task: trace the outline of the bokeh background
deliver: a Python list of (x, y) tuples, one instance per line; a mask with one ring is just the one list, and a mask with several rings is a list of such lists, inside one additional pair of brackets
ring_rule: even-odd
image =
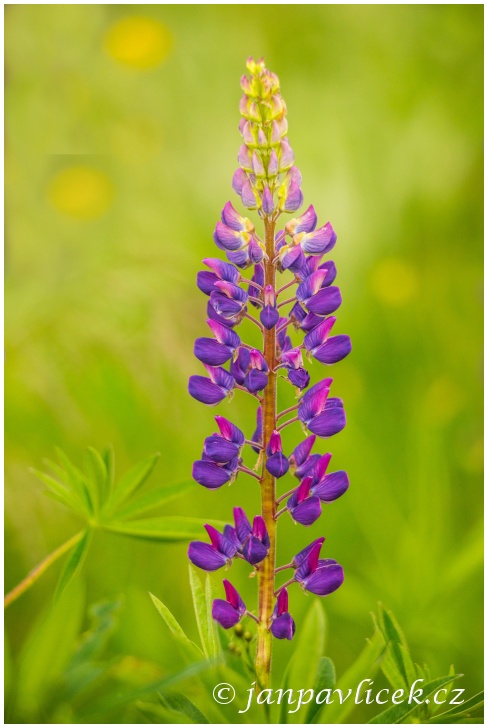
[[(306, 204), (313, 202), (323, 223), (330, 219), (339, 235), (334, 253), (343, 299), (337, 327), (353, 337), (353, 355), (333, 368), (334, 393), (344, 398), (349, 426), (329, 443), (335, 467), (348, 469), (352, 488), (306, 533), (288, 520), (280, 524), (280, 561), (325, 532), (327, 554), (343, 563), (348, 577), (342, 589), (325, 601), (329, 626), (328, 653), (341, 674), (355, 657), (372, 631), (370, 614), (379, 600), (393, 610), (405, 631), (415, 660), (444, 675), (453, 662), (469, 695), (480, 689), (482, 680), (482, 127), (483, 6), (338, 6), (9, 5), (6, 12), (6, 590), (79, 527), (74, 518), (43, 494), (42, 486), (29, 471), (60, 447), (79, 463), (87, 446), (114, 445), (118, 473), (157, 450), (162, 458), (147, 488), (187, 479), (204, 437), (212, 431), (214, 412), (191, 400), (186, 391), (187, 376), (201, 371), (191, 352), (194, 338), (205, 334), (205, 298), (194, 286), (201, 259), (215, 254), (211, 233), (224, 203), (235, 198), (230, 186), (240, 139), (238, 132), (239, 81), (248, 55), (265, 56), (268, 67), (278, 73), (289, 113), (289, 137), (303, 175)], [(122, 594), (124, 601), (105, 656), (125, 675), (167, 674), (179, 664), (167, 632), (147, 596), (149, 589), (172, 609), (190, 635), (196, 634), (186, 570), (186, 547), (153, 544), (99, 532), (77, 585), (83, 605)], [(75, 722), (77, 709), (67, 701), (48, 712), (42, 701), (59, 665), (34, 664), (33, 628), (49, 614), (59, 564), (6, 613), (8, 667), (15, 686), (8, 702), (11, 721)], [(254, 481), (243, 476), (232, 487), (213, 494), (197, 487), (165, 512), (227, 520), (234, 503), (257, 513), (259, 499)], [(239, 394), (218, 410), (253, 432), (253, 407)], [(251, 605), (256, 586), (237, 565), (233, 578)], [(298, 626), (310, 601), (297, 588), (291, 602)], [(276, 645), (276, 681), (293, 646)], [(73, 633), (86, 627), (86, 608), (79, 611)], [(56, 634), (46, 654), (62, 649), (63, 637)], [(300, 437), (299, 427), (287, 434), (287, 448)], [(360, 707), (350, 718), (364, 721)]]

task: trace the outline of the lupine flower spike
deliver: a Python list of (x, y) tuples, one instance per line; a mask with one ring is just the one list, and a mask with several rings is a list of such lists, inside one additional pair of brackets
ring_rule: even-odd
[[(212, 616), (225, 630), (233, 627), (247, 616), (257, 621), (256, 677), (262, 688), (269, 684), (272, 638), (292, 640), (296, 626), (289, 610), (288, 587), (297, 584), (305, 591), (321, 596), (331, 595), (344, 581), (343, 569), (333, 558), (320, 559), (324, 538), (316, 539), (286, 564), (276, 568), (276, 535), (278, 518), (286, 512), (300, 525), (310, 526), (330, 504), (344, 494), (350, 485), (345, 471), (327, 472), (332, 454), (312, 453), (317, 438), (330, 438), (347, 425), (342, 399), (330, 395), (333, 379), (328, 377), (311, 386), (306, 362), (314, 360), (328, 366), (343, 360), (352, 349), (348, 335), (332, 333), (343, 297), (335, 282), (338, 270), (328, 256), (338, 239), (330, 222), (320, 223), (313, 204), (300, 213), (303, 203), (302, 180), (288, 136), (287, 111), (277, 76), (265, 68), (264, 60), (246, 62), (249, 75), (241, 78), (243, 94), (240, 104), (242, 143), (237, 155), (238, 166), (231, 183), (240, 205), (227, 201), (212, 234), (216, 247), (228, 259), (206, 258), (197, 278), (197, 286), (207, 298), (207, 331), (195, 341), (194, 354), (207, 372), (190, 377), (189, 394), (206, 405), (223, 407), (236, 389), (245, 392), (256, 401), (256, 425), (250, 437), (220, 413), (215, 418), (219, 430), (205, 438), (201, 458), (193, 464), (193, 479), (211, 491), (233, 483), (237, 477), (249, 476), (260, 483), (261, 511), (250, 521), (242, 508), (234, 508), (233, 525), (227, 524), (222, 532), (206, 524), (209, 541), (192, 541), (188, 553), (191, 563), (206, 571), (228, 569), (237, 558), (247, 562), (258, 577), (258, 616), (248, 611), (236, 588), (224, 579), (225, 599), (214, 600)], [(309, 434), (287, 456), (283, 451), (282, 430), (296, 422)], [(251, 321), (262, 337), (262, 347), (249, 346), (237, 330), (244, 321)], [(291, 386), (297, 398), (295, 406), (278, 411), (278, 387)], [(276, 589), (276, 573), (292, 568), (294, 576)], [(290, 479), (294, 485), (276, 494), (276, 481)], [(244, 463), (254, 450), (260, 456), (253, 469)], [(277, 225), (283, 214), (293, 215)]]

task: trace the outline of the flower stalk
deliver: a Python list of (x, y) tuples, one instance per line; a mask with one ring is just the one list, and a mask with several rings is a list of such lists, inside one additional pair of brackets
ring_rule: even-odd
[[(220, 431), (206, 438), (201, 458), (193, 464), (193, 479), (211, 491), (233, 482), (239, 473), (253, 474), (243, 463), (242, 450), (246, 443), (259, 455), (253, 476), (259, 481), (261, 508), (251, 524), (242, 508), (234, 508), (234, 525), (227, 524), (221, 534), (209, 525), (205, 526), (211, 542), (191, 542), (188, 557), (197, 566), (209, 572), (229, 565), (234, 557), (248, 561), (258, 578), (257, 635), (255, 673), (258, 689), (266, 689), (270, 682), (273, 638), (292, 640), (296, 627), (288, 608), (288, 587), (297, 582), (304, 590), (325, 597), (341, 586), (344, 577), (342, 568), (335, 560), (319, 558), (324, 537), (309, 544), (285, 566), (276, 568), (277, 518), (288, 511), (294, 521), (308, 527), (320, 517), (323, 505), (333, 502), (347, 490), (349, 482), (345, 471), (326, 473), (331, 456), (311, 453), (316, 437), (327, 438), (339, 433), (347, 423), (341, 399), (329, 396), (332, 379), (326, 378), (309, 387), (310, 375), (303, 365), (302, 352), (328, 366), (341, 360), (352, 350), (348, 335), (330, 335), (336, 320), (332, 315), (342, 303), (339, 287), (332, 285), (337, 274), (333, 261), (320, 261), (334, 246), (337, 238), (330, 222), (317, 229), (317, 216), (312, 205), (299, 217), (290, 219), (277, 233), (277, 222), (283, 213), (295, 213), (302, 205), (301, 175), (294, 163), (294, 155), (287, 136), (286, 105), (279, 91), (279, 80), (261, 61), (247, 60), (251, 78), (243, 76), (240, 129), (243, 140), (232, 185), (246, 209), (257, 211), (265, 233), (259, 238), (253, 222), (227, 202), (214, 232), (214, 242), (227, 256), (229, 263), (216, 259), (203, 260), (210, 271), (199, 272), (196, 285), (209, 297), (207, 322), (216, 339), (200, 338), (195, 343), (195, 354), (207, 370), (208, 376), (190, 376), (189, 393), (207, 406), (220, 404), (237, 388), (251, 393), (258, 401), (255, 432), (246, 436), (238, 427), (220, 415), (215, 418)], [(225, 599), (215, 599), (212, 616), (226, 630), (251, 614), (233, 585), (224, 579)], [(295, 448), (288, 458), (282, 450), (281, 430), (297, 421), (311, 434)], [(262, 332), (262, 351), (242, 342), (236, 330), (243, 319), (250, 319)], [(278, 412), (278, 379), (295, 388), (298, 403)], [(296, 485), (277, 498), (276, 483), (288, 473), (297, 479)], [(275, 575), (286, 568), (294, 569), (294, 576), (276, 590)], [(277, 274), (292, 272), (293, 279), (277, 287)], [(278, 303), (278, 295), (295, 285), (295, 293)], [(291, 327), (305, 338), (293, 345)], [(244, 278), (238, 269), (253, 268), (253, 275)], [(291, 412), (292, 417), (278, 426), (278, 420)], [(249, 313), (249, 306), (257, 310), (256, 318)]]

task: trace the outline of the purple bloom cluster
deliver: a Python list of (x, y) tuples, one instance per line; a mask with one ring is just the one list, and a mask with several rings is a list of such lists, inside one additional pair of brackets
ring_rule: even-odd
[[(282, 213), (297, 213), (303, 204), (302, 182), (287, 135), (286, 106), (280, 94), (278, 77), (266, 69), (263, 61), (248, 60), (249, 75), (240, 80), (244, 94), (240, 102), (242, 144), (232, 185), (244, 207), (255, 211), (264, 224), (266, 234), (260, 237), (253, 222), (227, 201), (212, 236), (218, 249), (226, 254), (228, 261), (208, 257), (203, 262), (206, 268), (197, 274), (197, 287), (208, 297), (207, 322), (211, 335), (196, 339), (194, 352), (207, 374), (190, 376), (189, 393), (206, 405), (218, 405), (239, 389), (253, 397), (257, 403), (256, 430), (249, 440), (237, 426), (222, 416), (215, 416), (218, 431), (205, 439), (202, 455), (193, 465), (193, 479), (211, 491), (233, 482), (240, 472), (248, 474), (263, 484), (265, 479), (296, 478), (294, 487), (275, 499), (273, 521), (287, 511), (295, 522), (308, 527), (320, 517), (323, 506), (341, 497), (350, 485), (345, 471), (327, 472), (331, 454), (311, 454), (316, 438), (329, 438), (344, 429), (346, 420), (342, 399), (329, 395), (333, 380), (327, 377), (310, 387), (310, 374), (305, 365), (306, 360), (331, 365), (343, 360), (352, 349), (348, 335), (331, 335), (342, 300), (339, 288), (334, 284), (337, 272), (332, 260), (322, 260), (334, 248), (337, 237), (329, 221), (320, 227), (313, 205), (275, 232), (276, 222)], [(209, 572), (228, 566), (237, 558), (247, 562), (260, 574), (270, 558), (274, 562), (274, 544), (270, 542), (271, 524), (258, 514), (251, 523), (242, 508), (234, 508), (234, 525), (226, 525), (222, 532), (209, 525), (205, 525), (210, 542), (192, 541), (187, 552), (192, 563)], [(295, 556), (291, 563), (275, 570), (293, 569), (294, 576), (274, 593), (277, 597), (273, 612), (268, 612), (266, 626), (277, 639), (292, 639), (296, 627), (288, 609), (288, 586), (296, 582), (306, 591), (323, 597), (335, 591), (344, 581), (343, 569), (335, 560), (319, 558), (324, 538), (317, 539)], [(214, 601), (213, 616), (225, 629), (235, 626), (245, 615), (261, 620), (248, 611), (236, 589), (224, 579), (226, 599)], [(270, 411), (266, 392), (271, 379), (277, 377), (295, 388), (297, 403), (282, 412)], [(235, 329), (248, 319), (259, 329), (265, 341), (273, 341), (273, 355), (245, 343)], [(309, 434), (288, 456), (283, 452), (281, 431), (298, 421)], [(246, 444), (260, 456), (253, 471), (244, 464), (243, 454)], [(274, 284), (275, 272), (286, 275), (281, 289)]]

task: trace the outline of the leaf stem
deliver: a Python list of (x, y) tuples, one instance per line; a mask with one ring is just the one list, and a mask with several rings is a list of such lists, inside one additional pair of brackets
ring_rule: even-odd
[(4, 608), (6, 608), (17, 599), (35, 583), (52, 564), (77, 544), (85, 534), (85, 530), (82, 530), (60, 546), (45, 558), (42, 562), (32, 569), (26, 577), (5, 596), (4, 601)]

